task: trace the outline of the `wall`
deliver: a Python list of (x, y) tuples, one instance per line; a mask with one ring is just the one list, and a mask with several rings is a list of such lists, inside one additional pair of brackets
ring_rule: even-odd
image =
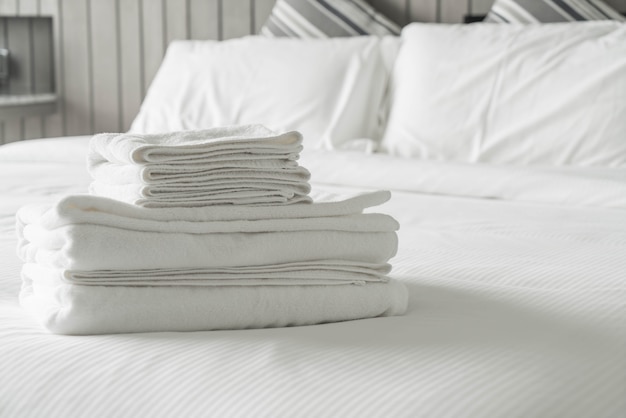
[[(275, 0), (0, 0), (0, 15), (48, 15), (54, 18), (56, 73), (57, 92), (60, 96), (59, 112), (51, 116), (26, 118), (0, 124), (0, 143), (31, 138), (86, 134), (127, 130), (136, 114), (146, 91), (158, 67), (168, 42), (174, 39), (225, 39), (256, 33), (268, 15)], [(465, 14), (485, 14), (494, 0), (370, 0), (371, 3), (400, 24), (417, 21), (455, 23), (461, 22)], [(621, 11), (626, 11), (626, 0), (607, 1)]]

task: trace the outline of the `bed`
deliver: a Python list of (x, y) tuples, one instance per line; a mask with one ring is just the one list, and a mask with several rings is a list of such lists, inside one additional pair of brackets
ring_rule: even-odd
[[(456, 159), (458, 131), (450, 134), (448, 149), (433, 147), (428, 156), (421, 155), (427, 141), (407, 147), (401, 137), (414, 128), (414, 115), (404, 119), (407, 103), (387, 121), (399, 128), (376, 153), (370, 140), (343, 141), (324, 130), (320, 144), (306, 144), (300, 163), (312, 172), (312, 189), (340, 194), (383, 189), (392, 191), (392, 199), (376, 210), (393, 215), (400, 223), (398, 255), (394, 258), (392, 276), (404, 282), (409, 292), (409, 307), (405, 315), (299, 327), (241, 330), (66, 336), (48, 334), (18, 305), (21, 261), (15, 256), (15, 211), (24, 204), (45, 201), (64, 194), (84, 193), (91, 181), (84, 164), (90, 137), (49, 138), (0, 146), (0, 416), (16, 416), (171, 416), (364, 417), (619, 417), (626, 411), (624, 375), (626, 368), (624, 323), (626, 264), (626, 172), (620, 142), (598, 141), (592, 163), (582, 154), (570, 153), (568, 158), (585, 162), (545, 164), (550, 155), (540, 150), (534, 157), (541, 164), (510, 164), (517, 157), (507, 150), (507, 136), (496, 142), (495, 152), (471, 154), (474, 161)], [(173, 69), (164, 64), (155, 82), (160, 91), (150, 91), (136, 124), (145, 129), (163, 121), (164, 110), (156, 105), (160, 96), (169, 94), (166, 76)], [(458, 28), (437, 35), (441, 42), (472, 38)], [(619, 96), (606, 96), (604, 103), (625, 101), (626, 83), (621, 75)], [(170, 54), (177, 59), (186, 51), (198, 52), (199, 45), (184, 44)], [(438, 27), (424, 25), (413, 29), (415, 38), (424, 39), (423, 31), (439, 31)], [(591, 127), (610, 138), (613, 127)], [(397, 81), (412, 68), (408, 57), (408, 68), (391, 75)], [(164, 114), (182, 126), (192, 122)], [(544, 123), (536, 136), (552, 134)], [(432, 57), (442, 49), (430, 46), (426, 51)], [(412, 100), (396, 92), (394, 100)], [(374, 92), (384, 102), (385, 91)], [(439, 107), (447, 98), (437, 97)]]

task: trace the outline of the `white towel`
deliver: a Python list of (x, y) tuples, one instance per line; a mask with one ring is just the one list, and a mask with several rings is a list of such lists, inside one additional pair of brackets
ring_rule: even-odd
[(122, 164), (104, 163), (91, 170), (91, 175), (95, 181), (105, 184), (119, 185), (132, 184), (155, 185), (178, 184), (211, 185), (212, 182), (243, 178), (261, 180), (274, 180), (300, 184), (306, 182), (311, 178), (308, 170), (298, 165), (296, 161), (287, 162), (276, 160), (268, 160), (266, 165), (263, 160), (253, 160), (251, 161), (229, 161), (225, 163), (205, 164), (188, 164), (177, 166), (166, 164), (137, 166), (128, 164)]
[(35, 262), (45, 266), (69, 270), (98, 270), (111, 269), (128, 270), (166, 268), (175, 269), (250, 266), (330, 259), (339, 259), (360, 262), (385, 263), (396, 254), (397, 246), (396, 232), (354, 232), (325, 230), (305, 231), (203, 234), (187, 233), (168, 233), (137, 231), (86, 224), (63, 226), (48, 234), (34, 228), (25, 227), (20, 238), (19, 256), (26, 262)]
[(113, 185), (96, 182), (91, 183), (92, 190), (97, 191), (102, 190), (108, 193), (129, 194), (134, 194), (143, 197), (164, 197), (181, 198), (187, 196), (209, 196), (250, 191), (254, 191), (279, 194), (289, 198), (295, 195), (307, 195), (310, 191), (310, 187), (308, 184), (302, 185), (297, 183), (293, 183), (278, 181), (274, 183), (266, 182), (251, 178), (245, 178), (210, 182), (203, 184), (168, 184), (156, 186), (147, 186), (135, 184), (119, 185)]
[(310, 203), (311, 199), (307, 196), (295, 196), (291, 198), (286, 197), (280, 194), (273, 194), (266, 192), (243, 192), (239, 191), (227, 196), (218, 197), (213, 195), (208, 199), (203, 196), (194, 196), (174, 199), (170, 199), (166, 197), (161, 199), (152, 197), (144, 198), (133, 196), (103, 193), (101, 196), (110, 198), (141, 207), (150, 209), (157, 208), (199, 208), (211, 206), (281, 206), (305, 203)]
[(87, 164), (91, 167), (106, 162), (142, 165), (148, 163), (172, 163), (176, 162), (211, 163), (216, 161), (216, 157), (226, 156), (230, 159), (245, 159), (256, 160), (263, 156), (270, 159), (283, 158), (296, 160), (302, 148), (302, 136), (297, 132), (277, 134), (261, 125), (247, 125), (243, 126), (222, 127), (204, 130), (174, 132), (159, 134), (101, 134), (94, 136), (90, 142), (90, 150)]
[(306, 181), (298, 183), (289, 183), (278, 180), (269, 180), (263, 182), (253, 178), (247, 179), (246, 178), (209, 182), (202, 184), (189, 183), (183, 184), (166, 184), (150, 186), (140, 184), (118, 185), (107, 184), (96, 181), (92, 182), (89, 188), (89, 192), (94, 195), (106, 197), (135, 205), (149, 208), (172, 207), (200, 207), (216, 205), (285, 205), (297, 203), (310, 203), (311, 199), (307, 196), (310, 191), (310, 185)]
[(251, 125), (204, 130), (177, 132), (157, 135), (121, 134), (98, 134), (91, 139), (88, 161), (88, 168), (94, 180), (89, 190), (92, 194), (112, 198), (135, 205), (153, 208), (164, 207), (197, 207), (213, 205), (282, 205), (311, 201), (307, 196), (311, 189), (309, 184), (310, 172), (297, 165), (296, 161), (302, 148), (300, 133), (292, 132), (278, 135), (259, 125)]
[(329, 193), (314, 192), (310, 196), (316, 201), (312, 204), (307, 204), (278, 207), (247, 207), (243, 206), (231, 207), (181, 208), (147, 209), (106, 198), (87, 195), (75, 195), (63, 197), (53, 204), (33, 204), (22, 207), (17, 214), (18, 225), (35, 224), (47, 229), (51, 229), (72, 224), (90, 224), (149, 231), (175, 232), (186, 223), (191, 223), (191, 227), (195, 229), (200, 223), (224, 221), (248, 221), (320, 218), (362, 214), (366, 209), (383, 204), (391, 198), (391, 193), (387, 191), (372, 192), (341, 196)]
[[(397, 252), (397, 235), (398, 223), (388, 215), (355, 213), (337, 216), (314, 216), (310, 215), (344, 211), (389, 195), (384, 193), (356, 198), (350, 201), (291, 206), (281, 213), (292, 217), (277, 218), (278, 214), (270, 212), (265, 208), (251, 208), (240, 210), (238, 214), (256, 213), (256, 218), (234, 218), (235, 213), (229, 213), (230, 219), (217, 221), (206, 221), (212, 215), (226, 215), (222, 208), (212, 211), (208, 209), (192, 211), (160, 210), (144, 218), (140, 215), (153, 211), (147, 209), (133, 208), (118, 202), (86, 196), (72, 196), (48, 208), (37, 206), (21, 208), (17, 215), (18, 253), (25, 262), (34, 262), (43, 266), (65, 270), (197, 269), (268, 265), (332, 259), (379, 264), (386, 263)], [(262, 218), (263, 213), (272, 214), (266, 219)]]
[(403, 314), (407, 308), (408, 292), (402, 283), (392, 280), (387, 283), (371, 283), (361, 286), (348, 285), (328, 286), (223, 286), (219, 287), (175, 286), (166, 287), (134, 286), (85, 286), (69, 284), (51, 284), (32, 279), (23, 273), (23, 285), (19, 301), (51, 333), (78, 335), (116, 333), (172, 331), (192, 331), (296, 326)]
[(20, 256), (27, 262), (22, 269), (23, 285), (19, 300), (49, 332), (61, 334), (92, 334), (159, 331), (189, 331), (294, 326), (403, 314), (406, 309), (408, 296), (405, 286), (387, 277), (390, 267), (387, 262), (396, 252), (398, 223), (390, 216), (363, 212), (366, 208), (383, 203), (390, 198), (389, 192), (376, 192), (339, 200), (333, 195), (318, 195), (319, 203), (279, 207), (214, 207), (187, 209), (146, 209), (95, 196), (69, 196), (52, 205), (27, 206), (18, 211), (17, 224)]
[(387, 275), (392, 267), (388, 264), (359, 263), (342, 260), (317, 260), (310, 262), (299, 262), (276, 265), (226, 268), (196, 269), (163, 269), (74, 271), (49, 268), (33, 263), (24, 263), (23, 270), (27, 276), (47, 283), (107, 286), (245, 286), (262, 285), (333, 285), (352, 284), (363, 285), (367, 283), (388, 281)]

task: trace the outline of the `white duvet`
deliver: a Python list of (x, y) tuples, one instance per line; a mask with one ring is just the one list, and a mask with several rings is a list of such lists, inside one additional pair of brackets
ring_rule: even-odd
[(0, 148), (0, 417), (266, 416), (277, 417), (622, 417), (626, 408), (626, 318), (626, 172), (617, 170), (562, 170), (516, 169), (426, 163), (383, 156), (346, 153), (305, 153), (301, 163), (311, 171), (314, 191), (347, 192), (385, 188), (392, 190), (393, 198), (376, 211), (389, 213), (400, 222), (400, 245), (391, 276), (406, 282), (411, 294), (407, 315), (315, 326), (253, 330), (71, 337), (46, 334), (18, 304), (20, 262), (15, 253), (14, 211), (25, 203), (42, 202), (63, 194), (84, 192), (90, 181), (85, 169), (86, 137), (23, 142)]

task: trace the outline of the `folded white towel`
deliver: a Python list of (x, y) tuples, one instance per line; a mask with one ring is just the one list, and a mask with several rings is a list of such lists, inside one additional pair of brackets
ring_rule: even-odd
[[(63, 197), (53, 204), (33, 204), (22, 207), (17, 214), (18, 228), (27, 224), (34, 224), (46, 229), (52, 229), (72, 224), (91, 224), (138, 230), (172, 232), (179, 230), (187, 223), (191, 223), (191, 228), (195, 229), (201, 223), (223, 221), (249, 221), (293, 219), (320, 218), (362, 214), (365, 209), (383, 204), (391, 198), (391, 193), (387, 191), (380, 191), (343, 196), (315, 191), (311, 195), (315, 202), (310, 204), (274, 207), (219, 206), (202, 208), (179, 208), (147, 209), (102, 197), (86, 195), (75, 195)], [(167, 229), (168, 224), (171, 228)]]
[(249, 179), (239, 179), (223, 180), (200, 184), (191, 183), (187, 184), (169, 184), (150, 186), (140, 184), (114, 185), (93, 181), (89, 188), (89, 192), (94, 195), (110, 198), (131, 204), (150, 208), (167, 207), (201, 207), (215, 205), (284, 205), (298, 203), (311, 203), (309, 195), (310, 189), (308, 182), (290, 183), (277, 180), (269, 180), (265, 182), (253, 178)]
[(52, 205), (31, 205), (18, 210), (17, 223), (20, 256), (27, 262), (22, 269), (23, 285), (19, 300), (50, 332), (61, 334), (92, 334), (159, 331), (191, 331), (293, 326), (402, 314), (406, 310), (408, 295), (404, 285), (386, 277), (391, 267), (386, 263), (396, 253), (398, 222), (386, 215), (362, 212), (366, 208), (383, 203), (390, 198), (389, 192), (376, 192), (339, 200), (333, 195), (317, 195), (317, 203), (274, 207), (223, 207), (160, 209), (146, 209), (95, 196), (69, 196)]
[(115, 333), (172, 331), (192, 331), (297, 326), (383, 316), (401, 315), (407, 308), (408, 292), (402, 283), (392, 280), (387, 283), (372, 283), (361, 286), (346, 285), (328, 286), (228, 286), (216, 287), (176, 286), (167, 287), (85, 286), (69, 284), (51, 284), (30, 278), (27, 274), (23, 274), (23, 285), (19, 301), (51, 333), (80, 335)]
[(25, 262), (35, 262), (45, 266), (69, 270), (95, 270), (112, 269), (127, 270), (165, 268), (175, 269), (250, 266), (330, 259), (340, 259), (360, 262), (385, 263), (396, 254), (397, 246), (396, 232), (355, 232), (320, 230), (308, 231), (201, 234), (189, 233), (168, 233), (137, 231), (87, 224), (63, 226), (48, 235), (34, 228), (24, 228), (20, 241), (19, 255)]
[(297, 132), (289, 132), (279, 135), (261, 125), (247, 125), (243, 126), (222, 127), (204, 130), (174, 132), (159, 134), (102, 134), (94, 136), (90, 142), (90, 150), (87, 164), (91, 167), (108, 162), (128, 164), (165, 163), (183, 162), (208, 163), (215, 162), (217, 157), (224, 156), (228, 159), (247, 159), (256, 160), (263, 156), (270, 159), (282, 158), (296, 160), (302, 148), (302, 136)]
[(213, 205), (282, 205), (311, 201), (307, 196), (311, 189), (308, 181), (311, 173), (295, 163), (302, 149), (300, 133), (292, 132), (278, 135), (260, 125), (250, 125), (194, 131), (175, 132), (157, 135), (123, 134), (102, 134), (94, 136), (90, 142), (88, 168), (94, 180), (90, 187), (90, 193), (123, 201), (135, 205), (153, 208), (164, 207), (197, 207)]
[(174, 198), (187, 196), (210, 196), (218, 194), (225, 194), (251, 191), (256, 191), (279, 194), (287, 197), (291, 197), (295, 195), (307, 195), (310, 191), (310, 186), (307, 184), (302, 184), (277, 181), (274, 183), (264, 182), (257, 179), (244, 179), (246, 178), (210, 182), (209, 186), (194, 184), (168, 184), (156, 186), (148, 186), (135, 184), (119, 185), (113, 185), (96, 182), (91, 183), (91, 188), (96, 191), (103, 190), (109, 193), (130, 194), (135, 194), (142, 197), (157, 197), (161, 196)]
[[(292, 217), (277, 218), (278, 213), (268, 212), (266, 208), (246, 208), (237, 214), (256, 213), (251, 219), (233, 218), (235, 212), (228, 214), (221, 208), (192, 211), (160, 210), (143, 218), (141, 214), (152, 211), (92, 197), (78, 196), (67, 198), (47, 209), (39, 206), (21, 208), (17, 215), (18, 252), (23, 261), (39, 263), (43, 266), (66, 270), (198, 269), (279, 264), (308, 261), (337, 259), (378, 264), (386, 263), (397, 252), (397, 222), (387, 215), (357, 213), (339, 216), (311, 216), (354, 209), (364, 202), (390, 196), (383, 193), (356, 198), (349, 201), (290, 206), (281, 212)], [(226, 220), (206, 221), (212, 217), (221, 218)], [(263, 213), (271, 215), (264, 219)], [(84, 222), (91, 219), (93, 223)]]
[(74, 271), (49, 268), (33, 263), (26, 263), (22, 269), (27, 276), (47, 283), (110, 286), (218, 286), (283, 285), (326, 285), (359, 284), (388, 281), (387, 275), (392, 267), (388, 264), (378, 264), (351, 262), (343, 260), (318, 260), (310, 262), (299, 262), (276, 265), (226, 268), (196, 269), (163, 269)]
[(234, 192), (234, 195), (224, 196), (220, 197), (212, 196), (208, 200), (203, 196), (193, 196), (182, 198), (171, 199), (166, 197), (162, 198), (149, 197), (145, 198), (137, 198), (133, 196), (127, 196), (123, 195), (102, 193), (101, 196), (110, 198), (141, 207), (150, 209), (157, 208), (198, 208), (210, 206), (281, 206), (305, 203), (310, 203), (311, 199), (307, 196), (295, 196), (291, 198), (286, 197), (280, 194), (272, 194), (268, 192), (260, 193), (256, 192), (252, 193)]
[[(264, 159), (262, 155), (257, 158), (249, 158), (245, 160), (234, 160), (230, 158), (220, 161), (198, 164), (188, 161), (181, 163), (154, 163), (138, 165), (104, 162), (96, 166), (91, 166), (90, 174), (96, 179), (101, 180), (113, 177), (113, 183), (117, 184), (129, 179), (149, 184), (170, 179), (175, 179), (179, 177), (190, 178), (211, 174), (220, 171), (242, 171), (247, 170), (301, 173), (310, 176), (309, 171), (298, 165), (298, 161), (282, 159)], [(252, 154), (247, 157), (254, 157)]]
[(168, 164), (136, 166), (137, 165), (104, 163), (93, 169), (91, 175), (96, 182), (115, 185), (135, 184), (152, 185), (150, 186), (176, 184), (211, 185), (215, 182), (234, 179), (249, 179), (269, 181), (276, 181), (294, 183), (306, 183), (310, 178), (310, 172), (293, 161), (289, 165), (279, 160), (269, 160), (272, 164), (262, 165), (263, 160), (254, 160), (250, 161), (232, 161), (221, 163), (188, 166), (190, 165), (173, 166)]

